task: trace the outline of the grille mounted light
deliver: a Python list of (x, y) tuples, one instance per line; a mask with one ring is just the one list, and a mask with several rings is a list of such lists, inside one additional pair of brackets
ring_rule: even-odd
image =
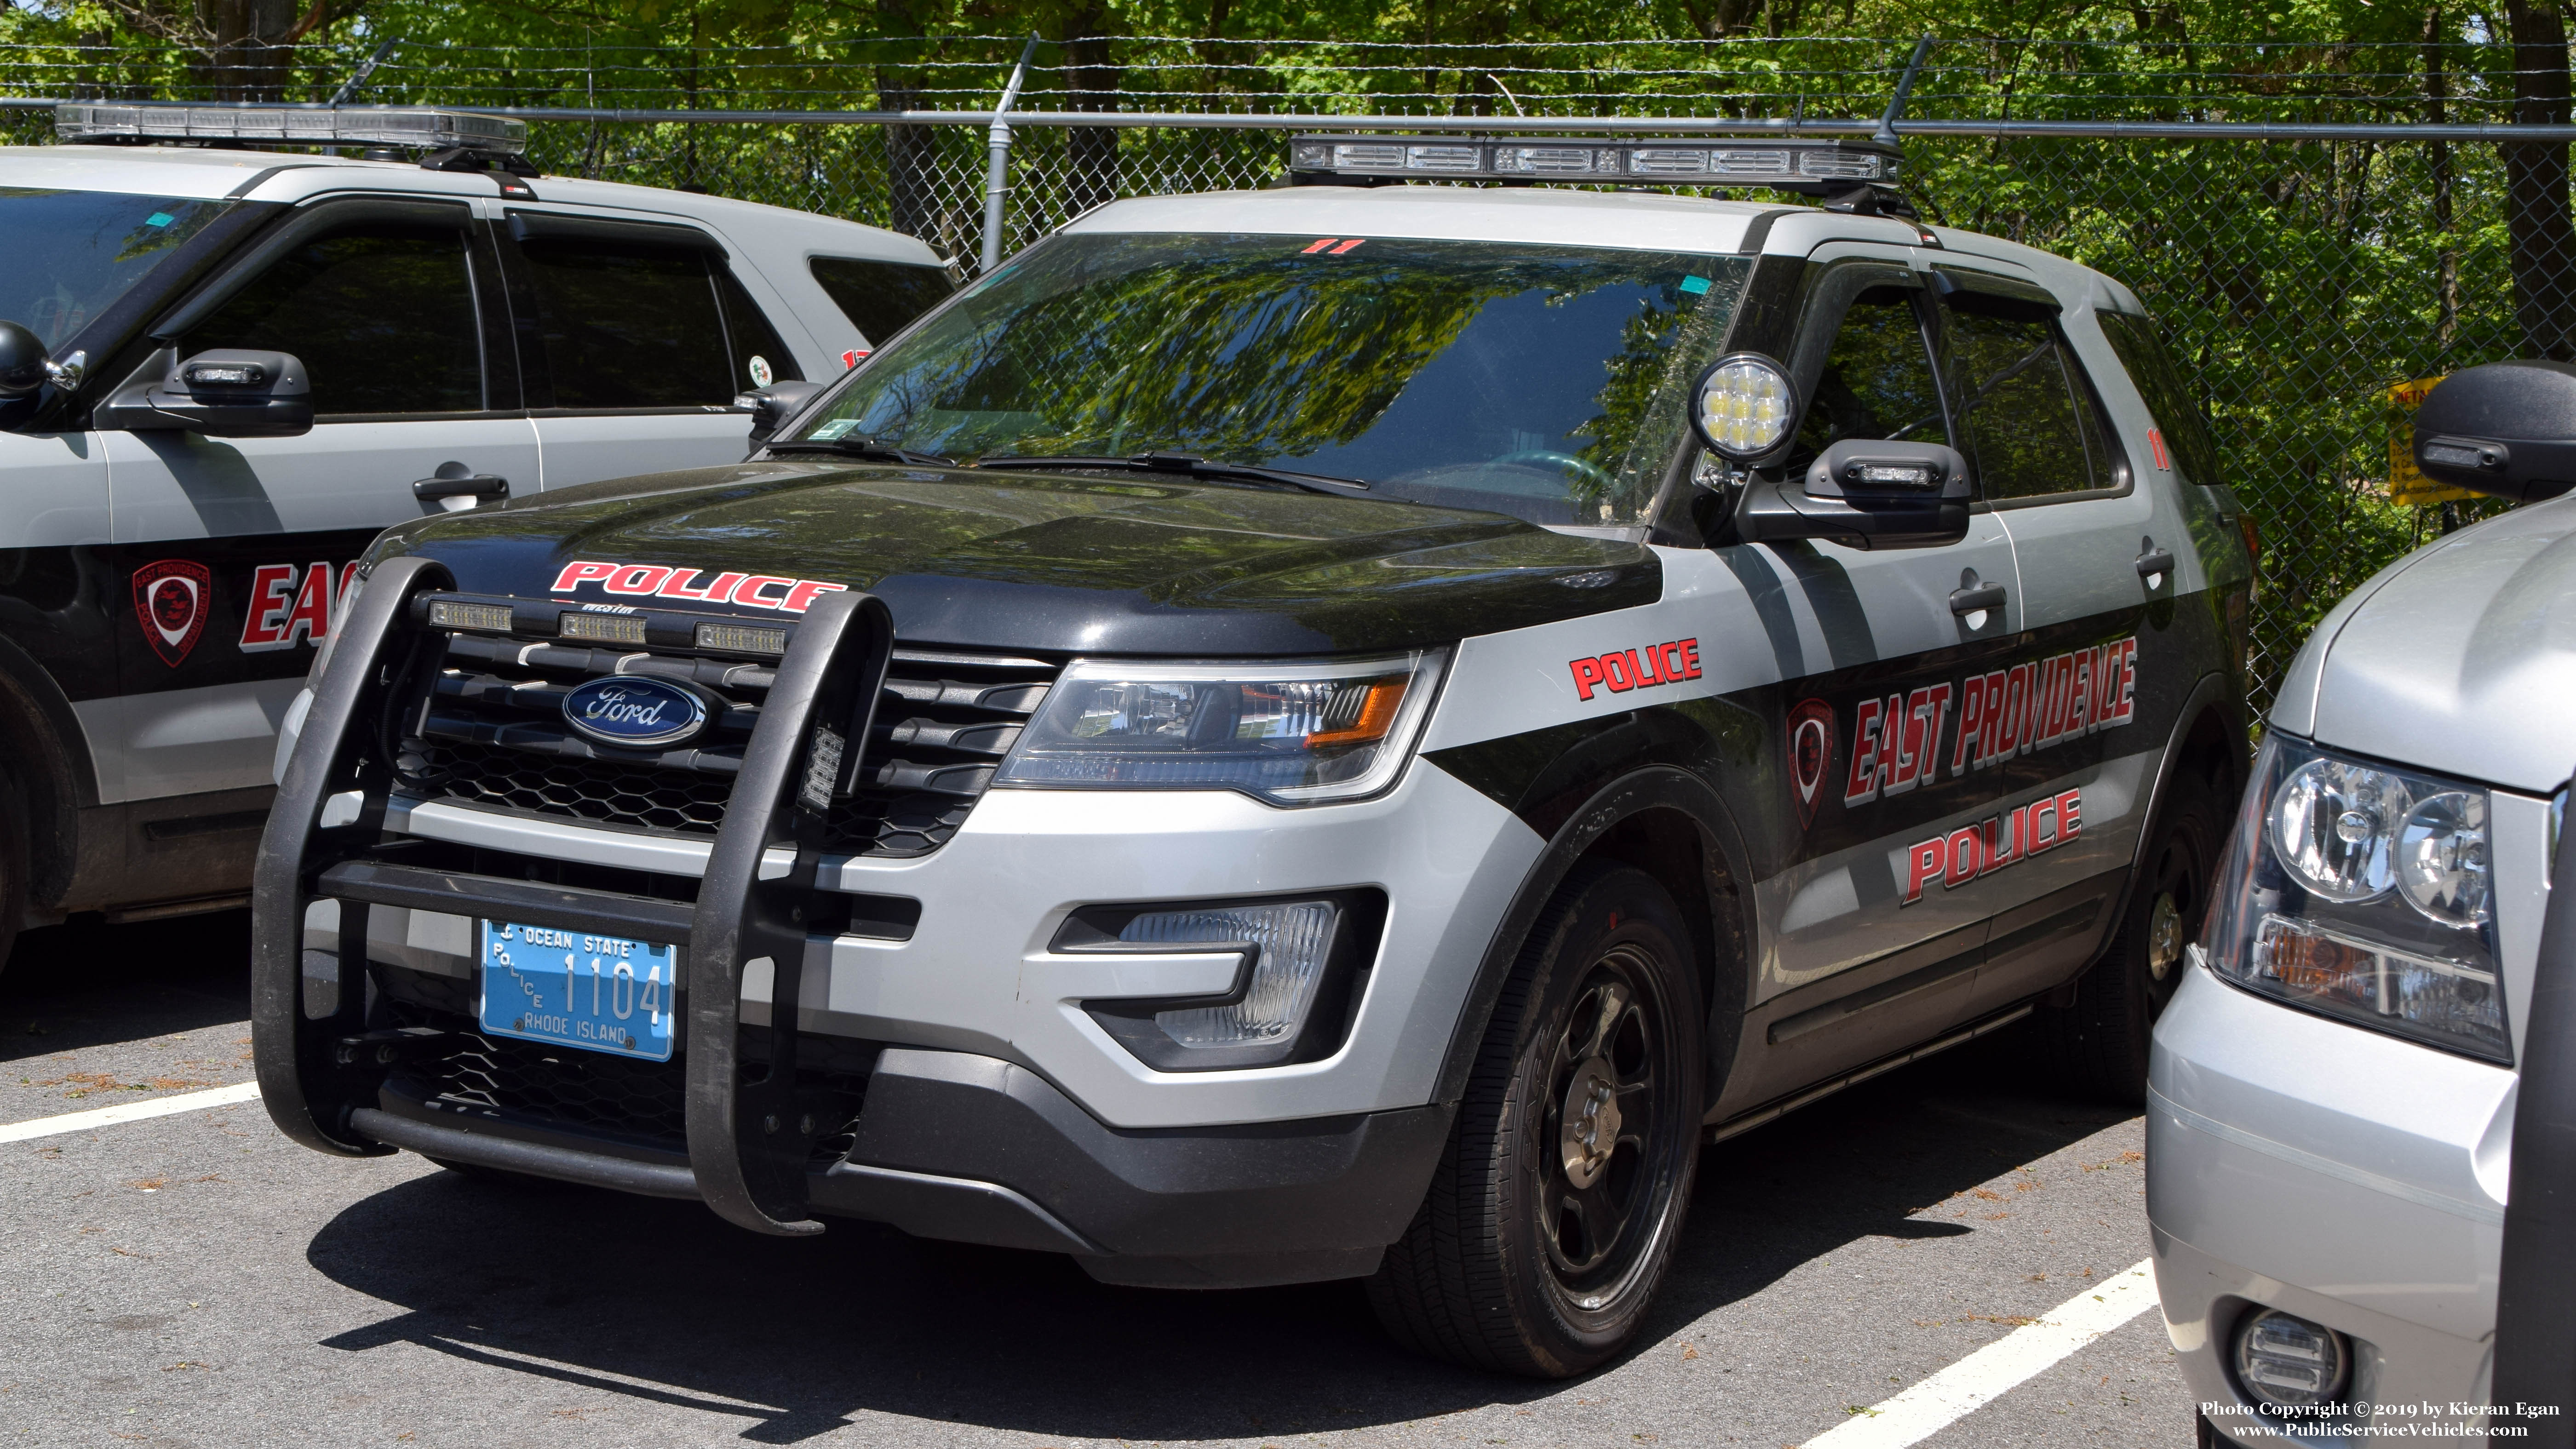
[(448, 600), (435, 600), (429, 606), (429, 621), (434, 627), (485, 632), (507, 633), (512, 630), (513, 611), (509, 606)]
[(633, 615), (616, 615), (579, 611), (567, 611), (558, 616), (558, 633), (561, 638), (593, 642), (642, 646), (645, 642), (646, 623), (642, 617)]
[(1289, 170), (1295, 179), (1357, 182), (1418, 179), (1487, 179), (1521, 181), (1548, 179), (1642, 180), (1667, 184), (1737, 184), (1821, 194), (1894, 183), (1902, 162), (1896, 150), (1875, 143), (1837, 139), (1685, 142), (1666, 139), (1509, 138), (1395, 139), (1359, 136), (1299, 135), (1291, 139)]
[(432, 150), (461, 147), (514, 156), (526, 150), (527, 128), (523, 120), (436, 108), (410, 107), (329, 107), (249, 104), (215, 106), (141, 103), (63, 103), (54, 108), (56, 139), (68, 144), (174, 140), (216, 140), (288, 146), (370, 145)]

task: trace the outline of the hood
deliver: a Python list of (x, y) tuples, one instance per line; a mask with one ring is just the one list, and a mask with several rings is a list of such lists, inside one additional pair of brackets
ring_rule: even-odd
[(640, 597), (617, 600), (588, 584), (572, 595), (552, 591), (569, 562), (586, 561), (782, 576), (844, 584), (885, 600), (904, 643), (1011, 650), (1178, 655), (1350, 652), (1422, 646), (1650, 602), (1662, 593), (1658, 560), (1642, 543), (1561, 535), (1499, 514), (1136, 475), (1026, 474), (802, 461), (756, 462), (543, 493), (500, 509), (437, 516), (388, 531), (370, 557), (418, 553), (444, 562), (467, 592), (703, 608)]
[(2461, 531), (2392, 565), (2326, 620), (2285, 682), (2273, 722), (2322, 744), (2534, 794), (2552, 793), (2576, 768), (2576, 737), (2566, 726), (2576, 715), (2576, 497), (2524, 507)]

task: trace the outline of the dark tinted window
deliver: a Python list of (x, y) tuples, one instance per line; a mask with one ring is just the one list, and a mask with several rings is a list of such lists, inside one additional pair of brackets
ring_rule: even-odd
[(883, 344), (921, 314), (951, 294), (952, 284), (944, 269), (924, 265), (846, 258), (814, 257), (809, 266), (815, 280), (874, 347)]
[(479, 335), (463, 231), (361, 228), (306, 243), (274, 262), (180, 342), (182, 357), (215, 348), (264, 349), (290, 353), (306, 364), (317, 414), (330, 415), (471, 411), (483, 408)]
[(536, 292), (539, 352), (552, 381), (552, 407), (592, 410), (727, 405), (746, 386), (729, 356), (724, 326), (707, 252), (537, 236), (521, 243)]
[(714, 264), (714, 272), (725, 321), (737, 390), (750, 390), (778, 380), (801, 379), (802, 374), (788, 349), (737, 279), (723, 264)]
[(2198, 402), (2154, 324), (2144, 317), (2101, 311), (2096, 314), (2121, 363), (2146, 402), (2148, 409), (2186, 481), (2211, 486), (2222, 482), (2218, 451)]
[(1925, 334), (1908, 288), (1878, 287), (1862, 293), (1845, 314), (1801, 421), (1798, 438), (1786, 465), (1793, 475), (1803, 471), (1827, 446), (1846, 438), (1942, 443), (1946, 436), (1940, 398)]
[(1975, 468), (1982, 496), (1994, 500), (2029, 498), (2113, 486), (2107, 441), (2082, 378), (2053, 322), (2004, 318), (1950, 309), (1949, 333), (1964, 426), (1963, 444)]

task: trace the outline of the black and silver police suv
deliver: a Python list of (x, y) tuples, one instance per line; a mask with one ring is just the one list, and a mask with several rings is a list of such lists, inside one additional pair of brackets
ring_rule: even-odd
[(1062, 1252), (1110, 1282), (1208, 1288), (1363, 1276), (1390, 1332), (1419, 1350), (1522, 1374), (1579, 1373), (1627, 1343), (1672, 1258), (1704, 1142), (2019, 1018), (2080, 1085), (2133, 1098), (2243, 763), (2242, 644), (2250, 566), (2212, 448), (2135, 298), (2111, 280), (2019, 245), (1913, 224), (1883, 185), (1892, 154), (1836, 144), (1412, 141), (1295, 139), (1291, 165), (1320, 178), (1734, 174), (1824, 193), (1826, 209), (1547, 189), (1333, 186), (1124, 201), (1086, 215), (930, 313), (731, 465), (597, 484), (393, 528), (368, 550), (345, 624), (317, 663), (258, 868), (256, 1046), (265, 1100), (287, 1133), (325, 1153), (388, 1152), (693, 1200), (755, 1231), (812, 1234), (837, 1214), (939, 1238)]

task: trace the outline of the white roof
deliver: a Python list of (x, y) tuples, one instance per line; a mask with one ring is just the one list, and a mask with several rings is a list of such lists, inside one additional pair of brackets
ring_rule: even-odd
[[(238, 198), (290, 204), (328, 193), (358, 190), (494, 200), (500, 196), (492, 177), (481, 173), (433, 171), (408, 162), (372, 161), (300, 154), (179, 146), (62, 145), (0, 148), (0, 186), (96, 191), (192, 199)], [(743, 201), (658, 188), (542, 175), (529, 183), (544, 206), (601, 206), (631, 213), (656, 213), (702, 222), (737, 243), (754, 236), (812, 251), (934, 265), (940, 257), (918, 238), (835, 218)]]
[(1397, 237), (1580, 246), (1708, 254), (1739, 251), (1753, 218), (1780, 207), (1649, 193), (1404, 185), (1363, 188), (1307, 184), (1282, 189), (1130, 199), (1102, 206), (1064, 228), (1069, 232), (1143, 232)]

